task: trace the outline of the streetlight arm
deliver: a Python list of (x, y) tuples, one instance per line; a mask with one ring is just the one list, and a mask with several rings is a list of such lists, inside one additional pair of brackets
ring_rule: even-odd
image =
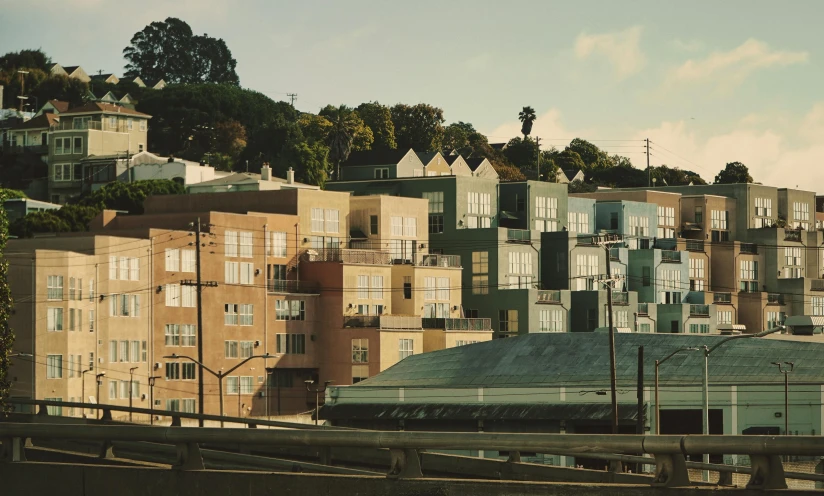
[(689, 347), (687, 348), (681, 348), (674, 351), (670, 354), (664, 358), (660, 360), (658, 360), (658, 365), (660, 365), (677, 354), (682, 352), (689, 351), (698, 351), (698, 348), (693, 347)]
[(198, 365), (208, 372), (214, 376), (219, 378), (220, 374), (212, 370), (208, 367), (197, 360), (191, 357), (183, 355), (178, 355), (174, 355), (166, 356), (162, 357), (165, 359), (186, 359)]
[(729, 337), (715, 344), (714, 346), (710, 347), (704, 351), (705, 355), (709, 355), (713, 351), (720, 346), (731, 340), (737, 339), (762, 337), (776, 332), (785, 330), (787, 328), (783, 325), (780, 325), (774, 328), (754, 334), (743, 334)]
[(225, 372), (221, 373), (222, 376), (226, 376), (230, 374), (234, 371), (242, 366), (249, 361), (256, 358), (278, 358), (282, 355), (271, 355), (267, 354), (265, 355), (255, 355), (247, 358), (242, 361), (230, 369)]

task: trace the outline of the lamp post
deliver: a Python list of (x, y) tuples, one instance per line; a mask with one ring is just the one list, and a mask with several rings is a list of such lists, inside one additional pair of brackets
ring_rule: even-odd
[(134, 388), (133, 377), (134, 371), (140, 367), (133, 367), (129, 369), (130, 378), (129, 387), (129, 409), (130, 407), (129, 416), (129, 422), (132, 422), (133, 416), (131, 409), (133, 406)]
[[(727, 342), (735, 339), (750, 338), (756, 338), (764, 336), (787, 329), (782, 324), (774, 328), (766, 330), (756, 334), (744, 334), (732, 336), (717, 343), (711, 347), (703, 346), (702, 348), (704, 356), (703, 371), (703, 406), (702, 410), (703, 430), (702, 428), (703, 435), (709, 435), (709, 402), (708, 369), (708, 359), (710, 354), (716, 349)], [(705, 453), (703, 456), (703, 463), (709, 464), (709, 455)], [(708, 480), (709, 475), (708, 471), (703, 471), (703, 478)]]
[[(779, 370), (784, 376), (785, 407), (784, 415), (785, 427), (785, 435), (789, 435), (789, 419), (788, 415), (789, 407), (788, 393), (789, 387), (789, 375), (794, 369), (794, 362), (772, 362), (772, 364), (778, 366)], [(789, 368), (785, 370), (784, 365), (788, 366)]]
[(316, 397), (315, 408), (315, 425), (318, 425), (319, 421), (319, 397), (320, 393), (325, 393), (328, 386), (332, 381), (330, 380), (324, 381), (324, 385), (323, 388), (317, 388), (313, 389), (309, 386), (313, 385), (315, 380), (309, 379), (304, 381), (307, 387), (307, 391), (314, 392)]
[[(150, 410), (153, 410), (154, 403), (153, 394), (153, 387), (154, 389), (156, 379), (161, 378), (161, 376), (149, 376), (148, 380), (150, 391)], [(154, 416), (152, 411), (150, 417), (150, 425), (153, 425)]]
[(692, 347), (684, 347), (686, 348), (681, 348), (674, 351), (664, 358), (660, 360), (655, 360), (655, 417), (656, 435), (660, 435), (660, 425), (659, 380), (659, 369), (660, 365), (679, 353), (687, 351), (698, 351), (700, 348)]
[[(98, 406), (101, 402), (100, 399), (100, 387), (102, 383), (102, 378), (106, 376), (106, 372), (104, 371), (96, 374), (96, 396)], [(96, 415), (96, 418), (100, 419), (100, 410), (98, 407)]]
[[(218, 379), (221, 427), (225, 426), (223, 419), (224, 413), (223, 390), (222, 382), (224, 378), (249, 361), (256, 358), (263, 358), (267, 359), (272, 358), (278, 358), (283, 355), (271, 355), (267, 353), (263, 355), (255, 355), (248, 357), (227, 371), (226, 372), (220, 371), (215, 372), (197, 360), (192, 357), (174, 354), (162, 357), (165, 359), (186, 359), (198, 365), (204, 370), (211, 374)], [(240, 392), (240, 385), (238, 381), (238, 395)]]
[[(85, 374), (93, 370), (92, 369), (88, 369), (81, 372), (81, 403), (85, 404)], [(85, 418), (86, 414), (84, 406), (81, 411), (81, 418)]]

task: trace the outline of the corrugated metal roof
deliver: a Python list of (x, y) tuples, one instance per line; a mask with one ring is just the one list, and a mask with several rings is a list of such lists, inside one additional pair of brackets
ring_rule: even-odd
[[(609, 381), (608, 333), (537, 333), (446, 349), (408, 357), (383, 372), (352, 387), (357, 388), (380, 387), (525, 387), (546, 386), (601, 387)], [(793, 382), (824, 383), (824, 344), (753, 338), (733, 339), (714, 351), (709, 360), (710, 382), (716, 384), (734, 384), (783, 382), (783, 378), (771, 363), (777, 361), (794, 361)], [(619, 386), (634, 388), (636, 383), (638, 346), (645, 346), (645, 379), (651, 384), (654, 376), (654, 360), (663, 358), (678, 348), (712, 346), (729, 336), (620, 333), (615, 335), (616, 347), (616, 368)], [(673, 357), (660, 367), (661, 384), (700, 384), (702, 376), (702, 352), (684, 352)]]

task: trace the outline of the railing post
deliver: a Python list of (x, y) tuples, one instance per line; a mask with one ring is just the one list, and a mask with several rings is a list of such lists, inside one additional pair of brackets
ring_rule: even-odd
[(685, 459), (682, 454), (652, 454), (656, 462), (656, 470), (652, 485), (662, 487), (685, 487), (691, 485)]
[(105, 440), (101, 445), (99, 452), (98, 457), (102, 459), (111, 459), (116, 457), (113, 451), (113, 445), (111, 441)]
[(102, 408), (102, 413), (101, 420), (106, 421), (111, 421), (113, 420), (112, 416), (111, 409), (107, 408)]
[(180, 427), (182, 426), (181, 421), (181, 417), (173, 414), (171, 424), (170, 426), (175, 427)]
[(417, 449), (409, 449), (391, 448), (390, 451), (391, 460), (390, 471), (387, 477), (400, 479), (423, 478), (422, 474), (419, 454)]
[(788, 487), (786, 481), (782, 462), (780, 456), (776, 455), (750, 455), (752, 472), (750, 480), (747, 484), (747, 489), (760, 489), (764, 490), (787, 489)]
[(48, 411), (48, 406), (44, 405), (39, 405), (38, 411), (37, 415), (44, 416), (48, 416), (50, 415)]
[(2, 455), (1, 459), (6, 462), (23, 462), (27, 461), (25, 449), (27, 438), (15, 437), (6, 437), (2, 439)]
[(177, 462), (174, 466), (175, 469), (182, 470), (203, 470), (205, 469), (201, 452), (197, 443), (185, 443), (176, 445), (177, 453)]

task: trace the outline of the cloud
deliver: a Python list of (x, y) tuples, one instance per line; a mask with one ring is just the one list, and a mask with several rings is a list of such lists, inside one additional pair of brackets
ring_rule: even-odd
[(633, 26), (623, 31), (598, 34), (587, 34), (582, 32), (576, 39), (574, 50), (575, 56), (581, 60), (587, 59), (593, 56), (605, 57), (612, 66), (614, 75), (618, 81), (640, 71), (646, 64), (646, 57), (642, 52), (639, 45), (642, 30), (641, 26)]
[(705, 46), (704, 42), (697, 40), (686, 40), (676, 39), (672, 41), (672, 45), (678, 50), (686, 52), (696, 52), (702, 50)]
[(754, 72), (771, 68), (798, 64), (806, 62), (810, 55), (806, 52), (772, 50), (766, 43), (753, 39), (749, 39), (730, 51), (716, 51), (701, 59), (690, 59), (670, 71), (665, 80), (664, 87), (670, 87), (683, 84), (711, 84), (723, 91), (731, 90), (742, 83)]
[(474, 71), (482, 71), (492, 67), (493, 57), (491, 53), (486, 52), (484, 53), (480, 53), (467, 59), (462, 62), (463, 67), (467, 70)]

